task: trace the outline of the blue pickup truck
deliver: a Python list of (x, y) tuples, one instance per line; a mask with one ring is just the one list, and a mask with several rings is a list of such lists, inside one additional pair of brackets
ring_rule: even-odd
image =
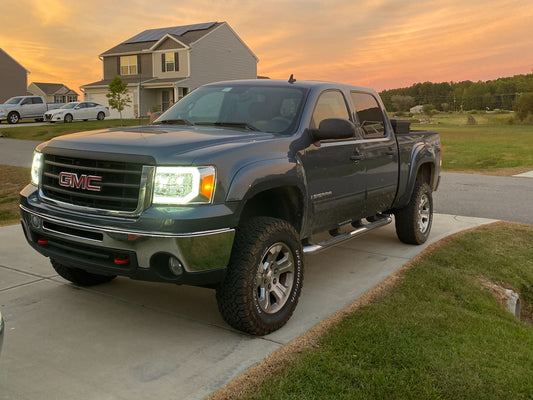
[(22, 224), (29, 245), (48, 258), (59, 275), (78, 285), (92, 285), (106, 282), (118, 275), (148, 281), (160, 281), (214, 288), (222, 317), (234, 328), (261, 336), (284, 326), (294, 311), (303, 285), (304, 255), (315, 253), (395, 221), (397, 237), (408, 244), (423, 244), (430, 233), (433, 215), (432, 192), (438, 188), (441, 164), (439, 135), (430, 131), (411, 131), (408, 122), (390, 120), (377, 93), (372, 89), (327, 82), (296, 81), (291, 77), (289, 81), (261, 80), (219, 82), (200, 87), (178, 102), (149, 126), (101, 130), (61, 136), (39, 145), (34, 152), (31, 183), (20, 192)]

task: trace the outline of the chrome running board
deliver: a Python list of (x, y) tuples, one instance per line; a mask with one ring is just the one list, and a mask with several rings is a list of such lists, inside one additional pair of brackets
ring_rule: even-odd
[(339, 233), (326, 240), (316, 243), (312, 243), (308, 241), (303, 243), (303, 250), (304, 254), (316, 254), (331, 247), (342, 243), (346, 241), (369, 232), (370, 231), (389, 224), (393, 221), (391, 215), (382, 215), (376, 220), (365, 225), (358, 227), (351, 231)]

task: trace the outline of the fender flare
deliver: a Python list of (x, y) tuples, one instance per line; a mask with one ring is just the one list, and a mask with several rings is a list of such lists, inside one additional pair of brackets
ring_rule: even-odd
[[(417, 176), (422, 165), (429, 164), (431, 165), (432, 171), (435, 171), (437, 154), (435, 154), (434, 149), (426, 144), (420, 143), (413, 147), (408, 173), (407, 182), (405, 190), (397, 199), (392, 208), (401, 208), (407, 204), (410, 199), (415, 186)], [(433, 178), (431, 182), (428, 182), (433, 189), (432, 183)]]
[(303, 203), (303, 215), (306, 215), (307, 205), (305, 200), (307, 197), (307, 189), (305, 183), (305, 172), (302, 165), (296, 161), (291, 161), (287, 159), (268, 159), (248, 164), (237, 171), (230, 182), (225, 201), (228, 202), (238, 202), (239, 206), (237, 212), (239, 220), (242, 211), (247, 201), (262, 192), (272, 189), (284, 187), (294, 187), (300, 192)]

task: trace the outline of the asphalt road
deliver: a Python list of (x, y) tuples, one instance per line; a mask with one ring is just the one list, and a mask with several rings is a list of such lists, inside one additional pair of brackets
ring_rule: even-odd
[(496, 219), (517, 222), (533, 224), (533, 178), (511, 177), (505, 177), (452, 173), (442, 173), (440, 186), (433, 196), (434, 200), (434, 209), (437, 213)]

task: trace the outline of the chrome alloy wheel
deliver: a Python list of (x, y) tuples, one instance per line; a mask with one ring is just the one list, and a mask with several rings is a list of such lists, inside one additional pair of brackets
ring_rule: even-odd
[(430, 204), (430, 200), (428, 195), (424, 193), (421, 197), (418, 208), (418, 228), (421, 233), (425, 234), (429, 227), (430, 223), (431, 213)]
[(257, 270), (256, 281), (257, 299), (260, 309), (268, 314), (273, 314), (279, 311), (285, 304), (290, 296), (294, 281), (294, 277), (295, 267), (293, 255), (290, 249), (286, 244), (279, 242), (270, 246), (264, 254)]

